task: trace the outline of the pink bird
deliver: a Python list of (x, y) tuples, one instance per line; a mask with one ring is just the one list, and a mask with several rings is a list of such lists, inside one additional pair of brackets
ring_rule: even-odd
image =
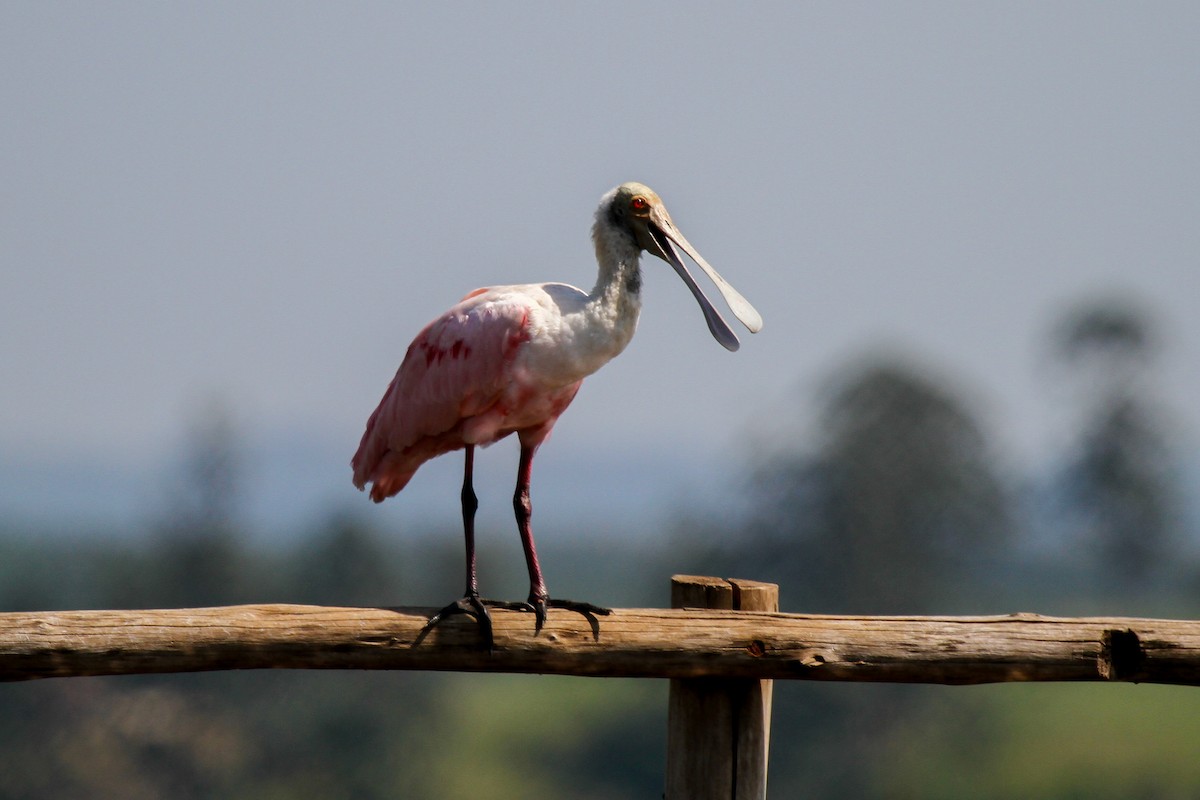
[[(448, 452), (465, 448), (465, 468), (461, 496), (466, 552), (466, 592), (431, 618), (427, 630), (450, 614), (473, 616), (489, 649), (493, 638), (488, 606), (534, 611), (538, 632), (544, 624), (548, 607), (605, 615), (610, 611), (590, 604), (550, 598), (537, 557), (531, 528), (530, 479), (533, 456), (576, 394), (583, 380), (625, 349), (634, 334), (641, 306), (640, 255), (644, 250), (671, 264), (693, 293), (717, 342), (733, 352), (739, 340), (691, 276), (679, 253), (680, 248), (713, 280), (737, 318), (753, 333), (762, 328), (760, 314), (709, 265), (678, 231), (657, 194), (642, 184), (631, 182), (620, 185), (602, 197), (591, 232), (600, 273), (591, 293), (559, 282), (478, 288), (422, 330), (409, 347), (400, 368), (371, 417), (352, 462), (354, 484), (361, 490), (371, 483), (370, 498), (377, 503), (400, 492), (424, 462)], [(513, 504), (530, 580), (530, 592), (526, 603), (510, 603), (481, 599), (477, 584), (474, 525), (477, 502), (472, 483), (474, 450), (515, 433), (520, 441), (518, 475)]]

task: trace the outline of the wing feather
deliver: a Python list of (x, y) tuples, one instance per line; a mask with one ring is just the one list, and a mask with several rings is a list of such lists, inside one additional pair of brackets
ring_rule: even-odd
[(371, 497), (377, 502), (400, 491), (424, 461), (464, 446), (461, 429), (465, 420), (480, 415), (501, 401), (512, 381), (511, 366), (521, 344), (528, 340), (529, 306), (511, 293), (482, 288), (473, 292), (422, 330), (410, 345), (396, 375), (369, 420), (353, 462), (355, 485), (361, 489), (373, 482)]

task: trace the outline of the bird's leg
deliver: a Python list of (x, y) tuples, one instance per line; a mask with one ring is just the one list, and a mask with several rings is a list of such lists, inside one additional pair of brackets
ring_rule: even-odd
[(474, 519), (478, 506), (478, 500), (473, 488), (473, 467), (474, 445), (468, 444), (465, 449), (465, 460), (464, 477), (461, 493), (462, 516), (464, 531), (466, 563), (466, 583), (465, 596), (478, 596), (477, 565), (475, 547)]
[(585, 603), (550, 598), (536, 552), (531, 526), (532, 508), (530, 496), (530, 482), (532, 462), (536, 447), (522, 443), (519, 462), (517, 483), (513, 499), (514, 511), (530, 577), (530, 594), (525, 609), (535, 613), (535, 632), (539, 632), (545, 623), (548, 607), (570, 609), (585, 615), (592, 614), (608, 615), (612, 610)]
[(546, 619), (546, 603), (549, 597), (536, 552), (531, 526), (532, 507), (530, 496), (530, 480), (533, 456), (536, 448), (522, 443), (520, 452), (517, 483), (513, 499), (514, 511), (530, 578), (530, 591), (528, 602), (535, 615), (535, 630), (540, 631)]
[(493, 647), (493, 629), (492, 622), (484, 601), (479, 594), (477, 577), (474, 526), (474, 519), (478, 506), (478, 501), (473, 488), (473, 467), (474, 445), (468, 444), (465, 449), (465, 459), (464, 478), (461, 492), (462, 514), (464, 530), (466, 565), (466, 584), (464, 597), (446, 606), (429, 619), (424, 630), (428, 631), (446, 617), (461, 614), (469, 615), (477, 621), (481, 636), (489, 650)]

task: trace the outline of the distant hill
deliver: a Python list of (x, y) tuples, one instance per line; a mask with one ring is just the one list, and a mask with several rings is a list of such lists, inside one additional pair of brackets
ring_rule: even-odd
[[(554, 440), (539, 453), (532, 480), (536, 531), (597, 524), (613, 533), (644, 534), (646, 528), (660, 528), (683, 508), (723, 508), (735, 501), (741, 481), (742, 463), (731, 464), (689, 451), (635, 450), (624, 447), (602, 452)], [(348, 511), (372, 516), (386, 526), (392, 520), (410, 531), (416, 519), (438, 529), (458, 525), (462, 458), (452, 454), (425, 465), (404, 493), (376, 508), (351, 485), (348, 459), (353, 448), (314, 440), (297, 433), (242, 440), (239, 445), (241, 485), (237, 506), (247, 528), (267, 538), (306, 532), (333, 513)], [(182, 473), (181, 460), (169, 452), (141, 463), (106, 461), (101, 457), (40, 457), (5, 450), (0, 453), (0, 517), (48, 528), (90, 525), (141, 532), (154, 521), (169, 515)], [(515, 444), (506, 440), (484, 451), (476, 460), (476, 488), (481, 500), (481, 525), (511, 525), (511, 493), (517, 461)]]

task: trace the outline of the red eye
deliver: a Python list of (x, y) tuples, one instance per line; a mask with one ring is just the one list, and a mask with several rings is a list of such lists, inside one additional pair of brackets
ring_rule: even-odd
[(645, 197), (637, 196), (632, 199), (631, 204), (632, 208), (636, 211), (644, 211), (648, 208), (649, 204)]

